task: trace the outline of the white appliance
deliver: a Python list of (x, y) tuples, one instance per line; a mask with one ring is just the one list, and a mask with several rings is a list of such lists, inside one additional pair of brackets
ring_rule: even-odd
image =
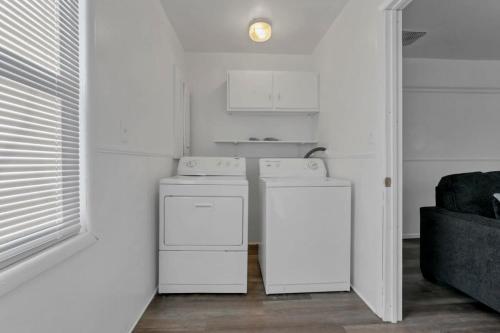
[(324, 162), (320, 159), (260, 159), (260, 188), (262, 213), (261, 240), (259, 251), (259, 261), (264, 282), (266, 294), (342, 291), (350, 291), (351, 189), (350, 181), (328, 178)]
[(244, 158), (182, 157), (179, 163), (177, 176), (160, 180), (159, 197), (159, 293), (247, 293), (247, 260), (248, 200), (248, 183), (246, 177), (246, 164)]

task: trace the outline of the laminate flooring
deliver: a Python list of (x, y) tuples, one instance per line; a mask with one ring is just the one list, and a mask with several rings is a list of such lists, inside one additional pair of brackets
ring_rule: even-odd
[(383, 333), (417, 333), (421, 332), (444, 333), (487, 333), (500, 332), (500, 314), (453, 289), (424, 280), (419, 269), (419, 240), (404, 241), (404, 292), (404, 320), (397, 324), (384, 323), (371, 311), (355, 292), (296, 294), (265, 296), (256, 254), (249, 255), (248, 295), (214, 295), (206, 294), (170, 295), (157, 295), (146, 310), (133, 332), (139, 333), (190, 332), (278, 332)]

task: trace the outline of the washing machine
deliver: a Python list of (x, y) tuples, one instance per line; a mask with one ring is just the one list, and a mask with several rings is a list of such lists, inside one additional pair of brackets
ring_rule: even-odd
[(260, 171), (261, 227), (261, 241), (259, 249), (259, 262), (264, 283), (266, 294), (346, 291), (350, 290), (350, 251), (351, 229), (351, 185), (349, 181), (327, 177), (327, 172), (324, 162), (320, 159), (261, 159), (259, 163)]
[(248, 183), (246, 177), (246, 166), (244, 158), (183, 157), (179, 162), (177, 176), (160, 180), (159, 192), (159, 293), (247, 293), (248, 203)]

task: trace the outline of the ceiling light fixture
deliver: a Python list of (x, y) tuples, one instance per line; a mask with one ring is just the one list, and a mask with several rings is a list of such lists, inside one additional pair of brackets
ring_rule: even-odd
[(264, 19), (255, 19), (250, 23), (249, 30), (249, 36), (252, 41), (259, 43), (268, 41), (271, 37), (272, 33), (272, 29), (271, 25), (269, 21)]

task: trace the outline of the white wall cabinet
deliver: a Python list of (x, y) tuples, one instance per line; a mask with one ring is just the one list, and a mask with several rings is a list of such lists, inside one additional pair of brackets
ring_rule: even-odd
[(318, 74), (311, 72), (274, 72), (273, 76), (274, 80), (274, 89), (275, 101), (274, 106), (276, 110), (319, 110), (318, 85)]
[(317, 73), (311, 72), (274, 71), (229, 71), (227, 77), (227, 109), (229, 112), (236, 111), (259, 111), (276, 113), (279, 112), (301, 112), (312, 113), (319, 112), (319, 77)]
[(244, 110), (269, 110), (273, 108), (273, 73), (265, 71), (233, 71), (228, 74), (228, 99), (228, 103), (231, 109)]

